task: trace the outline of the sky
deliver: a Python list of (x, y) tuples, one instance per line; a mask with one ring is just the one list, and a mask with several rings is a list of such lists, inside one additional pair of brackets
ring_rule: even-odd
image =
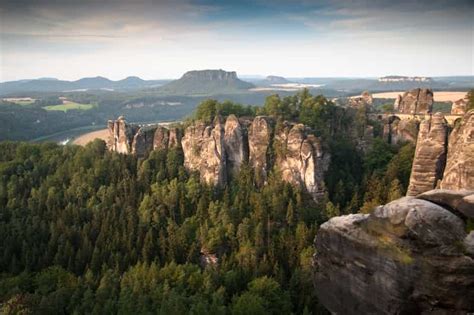
[(288, 77), (375, 77), (387, 75), (433, 76), (474, 75), (474, 0), (436, 0), (410, 1), (378, 0), (367, 1), (357, 0), (292, 1), (288, 0), (221, 1), (209, 0), (129, 1), (121, 0), (0, 0), (0, 81), (49, 77), (72, 80), (84, 77), (103, 76), (116, 80), (131, 76), (138, 76), (145, 79), (178, 78), (187, 70), (214, 69), (237, 71), (238, 75), (280, 75)]

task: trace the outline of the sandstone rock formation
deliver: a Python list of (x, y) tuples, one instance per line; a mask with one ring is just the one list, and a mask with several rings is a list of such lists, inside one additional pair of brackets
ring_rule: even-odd
[(132, 145), (132, 153), (140, 157), (144, 156), (153, 149), (154, 145), (154, 137), (157, 126), (145, 126), (138, 129), (133, 138)]
[(464, 99), (460, 99), (452, 103), (451, 112), (451, 114), (456, 115), (463, 115), (465, 114), (467, 109), (468, 101), (466, 98), (462, 98)]
[(238, 119), (235, 115), (231, 115), (226, 118), (225, 127), (224, 144), (227, 157), (227, 160), (230, 174), (236, 174), (240, 169), (241, 163), (247, 162), (248, 158), (248, 142), (246, 138), (245, 131), (242, 127)]
[(184, 165), (188, 170), (195, 171), (199, 171), (201, 180), (206, 183), (218, 186), (223, 186), (226, 181), (226, 159), (224, 143), (225, 130), (220, 117), (217, 117), (211, 125), (207, 125), (202, 122), (197, 122), (186, 128), (185, 133), (181, 141), (184, 155)]
[(122, 115), (116, 121), (109, 120), (108, 123), (109, 139), (107, 143), (109, 150), (118, 152), (119, 153), (130, 154), (132, 151), (132, 146), (135, 133), (140, 129), (136, 126), (127, 124), (125, 119)]
[(471, 110), (464, 115), (460, 123), (455, 126), (449, 137), (448, 153), (446, 165), (442, 182), (441, 183), (441, 188), (446, 189), (474, 189), (474, 110)]
[(431, 119), (422, 122), (420, 128), (408, 191), (406, 195), (416, 195), (437, 187), (444, 189), (460, 190), (461, 189), (474, 189), (474, 110), (471, 110), (463, 116), (459, 123), (456, 123), (454, 128), (448, 138), (446, 123), (441, 114), (433, 115)]
[(437, 113), (427, 120), (421, 121), (420, 128), (415, 152), (407, 195), (412, 196), (432, 189), (436, 187), (438, 183), (443, 177), (444, 168), (446, 161), (448, 127), (446, 121), (441, 113)]
[(431, 113), (433, 104), (433, 91), (430, 89), (422, 89), (418, 88), (405, 92), (403, 96), (399, 95), (396, 100), (394, 106), (395, 111), (402, 113), (409, 114), (424, 114)]
[(276, 157), (275, 166), (281, 173), (282, 179), (287, 182), (303, 187), (312, 195), (315, 200), (323, 195), (325, 191), (323, 178), (326, 162), (324, 160), (320, 142), (314, 135), (308, 134), (307, 128), (302, 124), (291, 125), (287, 123), (275, 136)]
[(168, 129), (161, 126), (160, 126), (158, 127), (157, 127), (154, 135), (153, 146), (153, 150), (158, 150), (167, 148), (169, 143), (169, 131)]
[(384, 138), (391, 144), (395, 145), (401, 142), (406, 142), (406, 141), (415, 143), (418, 135), (419, 121), (415, 119), (401, 120), (395, 116), (392, 116), (384, 126)]
[[(436, 203), (413, 197), (405, 197), (376, 208), (371, 214), (355, 214), (333, 218), (321, 225), (315, 241), (316, 251), (314, 258), (314, 283), (318, 298), (332, 313), (339, 314), (466, 314), (474, 311), (474, 231), (467, 235), (465, 222), (458, 215), (458, 209), (451, 206), (462, 203), (458, 199), (468, 200), (470, 209), (474, 208), (474, 198), (465, 198), (474, 195), (474, 191), (456, 197), (456, 191), (449, 195), (448, 200), (438, 199)], [(442, 194), (430, 191), (439, 198)]]
[[(222, 187), (227, 184), (227, 178), (235, 176), (243, 163), (248, 163), (253, 169), (256, 175), (256, 185), (263, 185), (266, 181), (270, 168), (274, 167), (281, 172), (283, 180), (306, 189), (316, 201), (325, 194), (323, 176), (329, 165), (329, 155), (323, 152), (319, 139), (312, 135), (310, 130), (301, 124), (292, 124), (285, 122), (285, 128), (274, 140), (274, 123), (269, 117), (258, 116), (253, 119), (239, 119), (234, 115), (229, 115), (224, 123), (222, 117), (216, 117), (213, 123), (208, 124), (198, 121), (187, 127), (182, 137), (178, 128), (166, 128), (162, 126), (141, 126), (127, 124), (123, 117), (116, 121), (109, 121), (109, 150), (127, 154), (135, 154), (140, 157), (145, 155), (152, 150), (171, 148), (178, 146), (182, 148), (184, 156), (184, 165), (187, 170), (199, 172), (201, 180), (206, 183)], [(274, 145), (286, 148), (274, 157), (270, 152)]]
[(249, 151), (249, 163), (256, 173), (257, 179), (261, 179), (260, 185), (264, 183), (267, 177), (268, 168), (267, 153), (270, 146), (273, 132), (272, 121), (267, 117), (257, 115), (251, 124), (248, 131)]
[(358, 108), (362, 106), (371, 106), (373, 102), (373, 98), (371, 94), (367, 91), (364, 91), (361, 96), (349, 98), (349, 105), (352, 107)]

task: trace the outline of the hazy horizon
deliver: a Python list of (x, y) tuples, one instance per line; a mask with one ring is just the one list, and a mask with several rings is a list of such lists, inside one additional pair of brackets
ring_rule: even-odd
[(129, 76), (137, 76), (144, 79), (176, 79), (188, 70), (209, 69), (222, 69), (236, 72), (241, 77), (251, 75), (277, 75), (287, 77), (348, 77), (367, 78), (391, 75), (422, 76), (473, 76), (474, 4), (470, 1), (405, 1), (394, 3), (387, 1), (302, 1), (201, 1), (182, 0), (176, 1), (122, 1), (118, 0), (98, 1), (8, 1), (2, 0), (0, 7), (0, 81), (53, 77), (63, 80), (75, 80), (85, 77), (101, 76), (114, 80), (119, 80)]

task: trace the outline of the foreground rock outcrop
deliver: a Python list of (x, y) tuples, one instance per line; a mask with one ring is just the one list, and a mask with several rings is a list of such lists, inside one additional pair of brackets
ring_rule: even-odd
[(439, 191), (435, 190), (418, 197), (405, 197), (376, 208), (371, 214), (356, 214), (332, 218), (320, 227), (315, 241), (316, 251), (314, 259), (314, 282), (318, 299), (334, 314), (466, 314), (474, 311), (474, 232), (466, 233), (465, 213), (460, 215), (462, 209), (474, 209), (474, 191), (460, 193), (451, 191)]
[(400, 113), (411, 114), (426, 114), (432, 112), (433, 102), (433, 91), (430, 89), (424, 89), (418, 88), (406, 92), (402, 95), (398, 96), (394, 104), (394, 109)]

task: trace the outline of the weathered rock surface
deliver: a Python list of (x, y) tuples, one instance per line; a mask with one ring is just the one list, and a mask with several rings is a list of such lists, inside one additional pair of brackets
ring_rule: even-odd
[(467, 189), (474, 190), (474, 110), (471, 110), (464, 115), (460, 123), (454, 128), (449, 137), (448, 153), (446, 165), (442, 182), (441, 183), (441, 188), (446, 189), (454, 189), (452, 190)]
[(279, 131), (275, 136), (275, 144), (277, 157), (275, 164), (276, 168), (280, 171), (284, 181), (303, 187), (312, 195), (315, 200), (323, 195), (325, 191), (323, 177), (326, 163), (325, 163), (323, 154), (319, 140), (314, 136), (307, 133), (307, 128), (302, 124), (292, 125), (288, 124)]
[(254, 170), (258, 179), (260, 179), (260, 185), (266, 181), (268, 169), (269, 167), (267, 159), (267, 153), (270, 146), (273, 132), (272, 121), (267, 117), (257, 115), (251, 124), (248, 131), (249, 151), (249, 164)]
[(199, 171), (201, 180), (206, 183), (218, 186), (223, 186), (226, 181), (226, 160), (224, 144), (224, 137), (225, 131), (220, 117), (217, 117), (211, 125), (207, 125), (202, 122), (194, 123), (185, 130), (185, 133), (181, 141), (184, 155), (184, 165), (188, 170), (195, 171)]
[(157, 126), (154, 136), (153, 145), (153, 149), (156, 150), (165, 149), (168, 147), (169, 141), (169, 130), (161, 126), (159, 126), (158, 128)]
[(416, 197), (420, 199), (426, 200), (450, 209), (454, 211), (461, 216), (469, 218), (474, 219), (474, 190), (456, 190), (436, 189), (421, 194)]
[(117, 153), (130, 154), (132, 151), (132, 146), (135, 133), (139, 130), (138, 126), (131, 125), (127, 124), (125, 118), (121, 115), (116, 121), (110, 120), (108, 122), (109, 139), (107, 143), (109, 150), (119, 152)]
[[(227, 183), (227, 178), (234, 176), (238, 173), (243, 163), (247, 163), (255, 170), (257, 185), (263, 185), (266, 181), (268, 173), (271, 167), (275, 167), (282, 172), (284, 181), (303, 187), (312, 195), (315, 200), (324, 195), (325, 191), (323, 176), (329, 164), (329, 155), (323, 152), (319, 139), (312, 135), (310, 130), (301, 124), (296, 125), (284, 122), (287, 127), (278, 137), (278, 141), (274, 139), (274, 123), (269, 117), (259, 116), (253, 119), (247, 118), (238, 119), (235, 115), (230, 115), (225, 122), (218, 116), (211, 125), (198, 121), (187, 127), (182, 137), (179, 128), (172, 127), (168, 128), (156, 125), (143, 127), (127, 124), (123, 118), (109, 122), (110, 135), (108, 142), (109, 150), (127, 154), (135, 154), (139, 156), (145, 156), (149, 151), (181, 146), (184, 154), (184, 167), (190, 171), (198, 171), (203, 182), (222, 187)], [(286, 149), (277, 156), (270, 158), (270, 150), (275, 140)], [(373, 128), (369, 127), (369, 132), (372, 139)]]
[(465, 114), (467, 110), (468, 100), (465, 98), (461, 99), (460, 99), (452, 103), (451, 112), (451, 114), (456, 115), (463, 115)]
[(433, 91), (430, 89), (422, 89), (418, 88), (405, 92), (403, 96), (399, 95), (396, 100), (394, 104), (394, 109), (400, 113), (411, 114), (424, 114), (431, 113), (433, 105)]
[(367, 91), (365, 91), (358, 97), (353, 97), (349, 99), (349, 105), (352, 107), (358, 108), (362, 106), (371, 106), (373, 102), (373, 98), (371, 94)]
[(446, 121), (441, 113), (437, 113), (427, 120), (421, 122), (417, 142), (413, 164), (410, 178), (410, 182), (407, 193), (408, 196), (414, 196), (426, 191), (430, 190), (436, 187), (438, 183), (443, 177), (443, 173), (446, 160), (448, 127)]
[[(467, 235), (464, 221), (449, 209), (438, 204), (460, 203), (458, 199), (463, 196), (454, 197), (457, 193), (451, 192), (448, 198), (435, 203), (412, 197), (405, 197), (376, 208), (371, 214), (357, 214), (332, 218), (320, 227), (315, 241), (316, 251), (314, 259), (314, 282), (318, 298), (331, 312), (339, 314), (464, 314), (474, 311), (474, 233)], [(429, 192), (439, 197), (448, 192), (439, 193)]]
[(403, 120), (395, 117), (395, 116), (390, 118), (384, 126), (384, 138), (391, 144), (395, 145), (401, 142), (411, 142), (415, 143), (418, 135), (419, 121), (415, 119)]
[(153, 150), (154, 144), (154, 137), (157, 126), (145, 126), (138, 129), (133, 138), (132, 145), (132, 153), (139, 157), (143, 157), (149, 152)]
[(248, 158), (248, 140), (247, 142), (245, 131), (242, 127), (238, 119), (235, 115), (231, 115), (227, 117), (225, 124), (225, 129), (224, 144), (227, 157), (227, 160), (230, 174), (236, 174), (240, 169), (241, 163), (247, 162)]

